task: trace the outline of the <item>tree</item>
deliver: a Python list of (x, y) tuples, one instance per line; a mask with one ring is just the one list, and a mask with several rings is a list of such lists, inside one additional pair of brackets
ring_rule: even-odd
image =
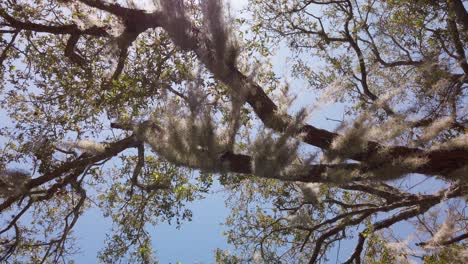
[[(0, 4), (2, 106), (6, 124), (0, 129), (4, 147), (0, 161), (1, 261), (64, 262), (76, 252), (71, 231), (85, 210), (96, 206), (114, 221), (115, 229), (100, 253), (100, 261), (112, 263), (123, 259), (146, 263), (155, 262), (147, 226), (164, 221), (174, 221), (179, 225), (192, 216), (185, 204), (206, 194), (216, 177), (231, 196), (228, 204), (233, 210), (227, 221), (227, 238), (237, 249), (236, 255), (217, 250), (217, 261), (224, 263), (252, 262), (279, 263), (287, 261), (317, 263), (330, 259), (329, 252), (342, 241), (353, 240), (355, 249), (348, 253), (346, 263), (404, 263), (419, 257), (427, 263), (466, 261), (467, 222), (466, 217), (468, 146), (466, 135), (468, 65), (465, 52), (468, 35), (468, 15), (461, 0), (375, 1), (371, 0), (309, 1), (250, 1), (248, 17), (236, 19), (228, 16), (219, 0), (189, 1), (160, 0), (142, 7), (139, 1), (67, 0), (25, 1), (9, 0)], [(315, 103), (294, 113), (291, 109), (295, 90), (275, 75), (270, 63), (273, 52), (282, 42), (294, 55), (290, 65), (294, 77), (303, 81), (311, 93), (318, 95)], [(348, 108), (336, 131), (328, 131), (308, 124), (310, 107), (328, 102), (340, 102)], [(429, 193), (403, 187), (402, 183), (418, 177), (438, 180)], [(390, 229), (401, 222), (413, 223), (416, 238), (402, 241)], [(239, 36), (236, 27), (245, 28), (248, 34)]]

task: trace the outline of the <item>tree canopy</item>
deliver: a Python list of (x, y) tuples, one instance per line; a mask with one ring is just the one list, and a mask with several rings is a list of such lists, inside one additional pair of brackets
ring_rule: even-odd
[[(181, 225), (196, 213), (187, 209), (187, 204), (211, 192), (214, 182), (218, 182), (229, 197), (225, 204), (232, 210), (225, 224), (227, 240), (236, 250), (215, 249), (218, 263), (326, 263), (342, 241), (352, 242), (353, 250), (337, 254), (343, 263), (461, 263), (467, 260), (468, 217), (466, 213), (468, 164), (467, 109), (468, 65), (466, 55), (468, 36), (468, 15), (462, 0), (425, 0), (407, 1), (385, 0), (250, 0), (242, 16), (235, 17), (221, 0), (164, 0), (142, 1), (80, 0), (5, 0), (0, 3), (0, 101), (2, 108), (0, 171), (0, 261), (11, 263), (66, 263), (79, 250), (74, 243), (73, 229), (87, 210), (98, 207), (114, 224), (97, 258), (104, 263), (126, 262), (157, 263), (151, 243), (150, 227), (165, 222)], [(315, 125), (314, 111), (339, 104), (345, 108), (342, 119), (329, 121), (337, 125), (335, 130), (326, 130)], [(413, 232), (403, 237), (393, 227), (403, 223), (411, 225)], [(274, 54), (287, 51), (288, 61), (279, 66)], [(298, 96), (307, 104), (299, 106), (294, 104)]]

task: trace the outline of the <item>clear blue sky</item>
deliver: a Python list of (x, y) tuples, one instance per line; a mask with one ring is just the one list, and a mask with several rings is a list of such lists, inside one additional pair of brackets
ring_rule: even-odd
[[(224, 201), (224, 197), (220, 194), (211, 194), (206, 199), (194, 202), (189, 207), (194, 213), (192, 222), (188, 222), (182, 225), (180, 229), (176, 229), (175, 225), (161, 224), (154, 228), (150, 227), (149, 229), (153, 238), (153, 245), (157, 252), (157, 257), (161, 263), (177, 263), (178, 260), (184, 263), (198, 263), (196, 262), (210, 263), (214, 263), (214, 251), (217, 247), (226, 249), (228, 246), (222, 234), (222, 228), (221, 224), (228, 215), (229, 211), (225, 208)], [(109, 232), (111, 225), (110, 219), (104, 218), (99, 210), (94, 209), (87, 212), (81, 217), (74, 233), (80, 238), (78, 244), (83, 252), (75, 257), (76, 263), (97, 263), (96, 259), (97, 251), (103, 247), (106, 232)]]

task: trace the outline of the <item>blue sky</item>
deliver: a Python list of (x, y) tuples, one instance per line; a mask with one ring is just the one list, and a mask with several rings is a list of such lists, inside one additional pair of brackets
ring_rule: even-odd
[[(206, 199), (197, 201), (190, 205), (189, 207), (194, 213), (192, 222), (188, 222), (182, 225), (180, 229), (176, 229), (175, 225), (161, 224), (155, 227), (149, 227), (153, 240), (153, 245), (160, 263), (176, 263), (179, 261), (183, 263), (214, 263), (214, 250), (217, 248), (227, 248), (228, 246), (222, 234), (223, 229), (221, 224), (227, 216), (229, 212), (225, 207), (224, 202), (224, 197), (220, 194), (210, 194)], [(79, 238), (78, 243), (82, 253), (78, 254), (75, 259), (77, 263), (97, 263), (96, 259), (97, 251), (102, 248), (106, 233), (110, 231), (111, 224), (110, 219), (103, 217), (101, 212), (95, 208), (87, 212), (80, 219), (75, 229), (75, 233)]]

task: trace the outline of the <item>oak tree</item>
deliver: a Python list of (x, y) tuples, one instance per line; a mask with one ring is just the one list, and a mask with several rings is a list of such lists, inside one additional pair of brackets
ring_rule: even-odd
[[(105, 0), (7, 0), (0, 3), (0, 71), (2, 112), (0, 170), (0, 262), (66, 263), (78, 249), (74, 243), (73, 229), (87, 210), (98, 207), (115, 225), (98, 255), (105, 264), (124, 261), (147, 263), (157, 262), (151, 245), (150, 226), (163, 222), (182, 224), (193, 216), (187, 204), (208, 194), (217, 180), (229, 197), (226, 204), (233, 210), (226, 222), (228, 242), (234, 246), (235, 252), (216, 249), (216, 260), (221, 263), (323, 263), (331, 259), (333, 249), (338, 249), (337, 256), (346, 263), (409, 263), (419, 260), (428, 263), (460, 263), (467, 260), (468, 223), (466, 214), (468, 153), (468, 140), (466, 136), (468, 65), (466, 54), (468, 35), (468, 15), (462, 0), (377, 1), (373, 0), (251, 0), (242, 16), (234, 17), (221, 0), (199, 0), (111, 1)], [(335, 130), (326, 130), (314, 125), (314, 110), (339, 104), (345, 111)], [(413, 225), (413, 234), (404, 237), (391, 227), (403, 223)], [(277, 51), (289, 53), (288, 63), (275, 66)], [(308, 103), (300, 108), (292, 105), (301, 89)], [(352, 243), (354, 249), (339, 253), (340, 242)], [(286, 79), (277, 69), (289, 72)], [(420, 188), (428, 181), (431, 188)]]

